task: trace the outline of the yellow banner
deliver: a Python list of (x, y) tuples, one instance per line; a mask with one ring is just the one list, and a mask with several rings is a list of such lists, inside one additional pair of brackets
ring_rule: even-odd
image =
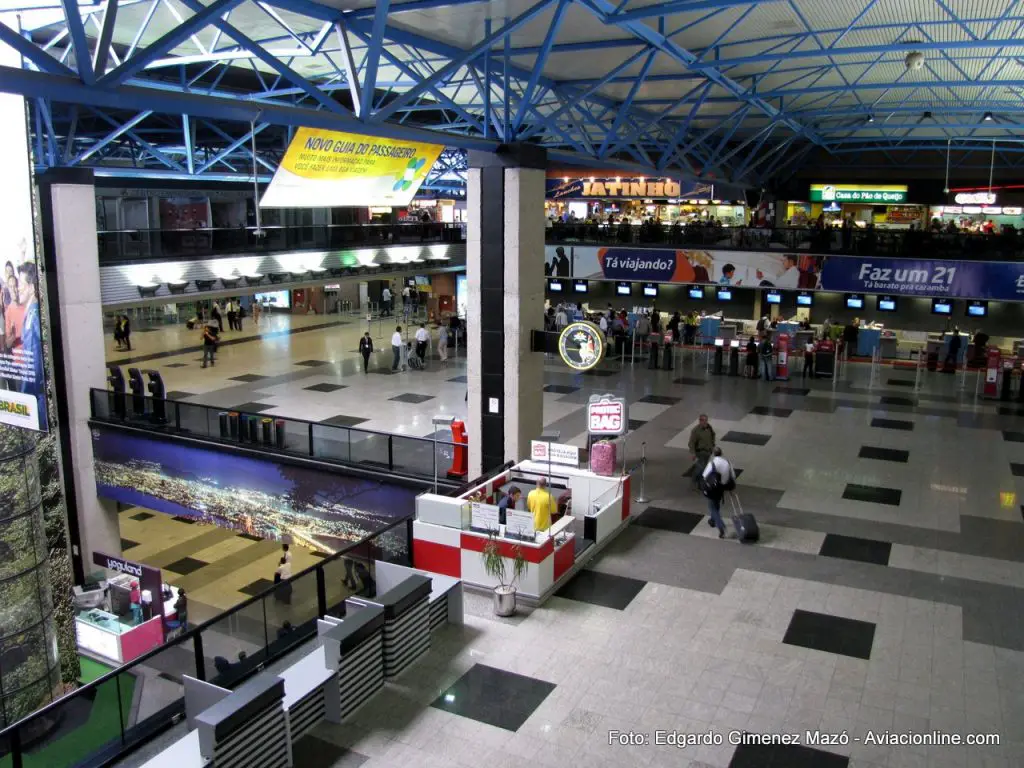
[(442, 151), (443, 146), (310, 128), (300, 128), (293, 137), (285, 156), (259, 205), (266, 207), (401, 206), (409, 203)]

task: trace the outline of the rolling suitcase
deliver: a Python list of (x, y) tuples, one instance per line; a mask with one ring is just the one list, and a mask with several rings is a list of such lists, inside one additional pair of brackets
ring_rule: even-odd
[(611, 476), (615, 474), (616, 459), (617, 453), (616, 448), (616, 444), (610, 441), (601, 440), (593, 443), (590, 449), (590, 468), (593, 473), (606, 476)]
[(732, 508), (732, 519), (736, 532), (738, 540), (742, 543), (754, 543), (758, 541), (759, 537), (759, 530), (755, 517), (750, 513), (744, 513), (737, 494), (733, 491), (726, 494), (729, 496)]

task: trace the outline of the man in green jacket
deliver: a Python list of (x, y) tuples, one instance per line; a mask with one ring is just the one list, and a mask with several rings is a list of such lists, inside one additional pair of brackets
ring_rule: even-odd
[(703, 471), (709, 461), (716, 442), (715, 432), (708, 422), (707, 414), (701, 414), (696, 425), (691, 432), (688, 445), (694, 464), (692, 479), (695, 488), (699, 489)]

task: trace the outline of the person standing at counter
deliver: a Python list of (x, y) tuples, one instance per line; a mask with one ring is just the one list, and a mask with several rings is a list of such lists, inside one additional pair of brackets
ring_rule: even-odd
[(831, 316), (827, 316), (822, 326), (822, 340), (829, 340), (831, 332), (832, 322)]
[(773, 369), (773, 360), (774, 348), (771, 339), (770, 332), (766, 332), (758, 348), (762, 368), (765, 380), (770, 381), (774, 380)]
[(694, 465), (693, 472), (693, 482), (695, 489), (699, 487), (703, 471), (711, 456), (716, 444), (716, 436), (714, 430), (710, 425), (706, 414), (701, 414), (696, 425), (691, 432), (688, 445)]
[(754, 379), (758, 378), (758, 360), (757, 343), (755, 338), (752, 335), (748, 340), (746, 347), (745, 367), (744, 376), (749, 379)]
[(856, 353), (858, 346), (860, 322), (859, 318), (854, 318), (853, 322), (845, 326), (843, 330), (842, 340), (845, 351), (846, 359), (851, 355)]
[(962, 340), (958, 326), (954, 326), (951, 332), (951, 336), (948, 343), (945, 364), (945, 368), (954, 370), (958, 360), (960, 351), (962, 344)]
[(673, 338), (673, 343), (678, 343), (680, 338), (680, 333), (679, 329), (681, 318), (679, 311), (676, 311), (669, 320), (667, 326), (667, 331), (671, 333)]
[(506, 525), (507, 513), (508, 508), (516, 508), (521, 496), (521, 490), (516, 486), (512, 486), (504, 497), (500, 500), (498, 505), (499, 517), (499, 525)]
[(547, 481), (543, 476), (537, 479), (536, 488), (527, 495), (527, 510), (533, 515), (534, 527), (537, 532), (545, 531), (550, 528), (553, 516), (557, 510), (557, 504), (552, 494), (547, 488)]
[(804, 346), (804, 361), (802, 373), (802, 378), (814, 377), (813, 366), (814, 362), (815, 346), (814, 340), (809, 337)]

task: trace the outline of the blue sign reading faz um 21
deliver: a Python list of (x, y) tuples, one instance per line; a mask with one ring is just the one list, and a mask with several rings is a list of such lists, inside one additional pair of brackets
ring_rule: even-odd
[(1018, 301), (1024, 300), (1024, 264), (1011, 263), (917, 260), (828, 257), (824, 262), (821, 279), (821, 289), (830, 291), (878, 293), (935, 297), (967, 298)]

